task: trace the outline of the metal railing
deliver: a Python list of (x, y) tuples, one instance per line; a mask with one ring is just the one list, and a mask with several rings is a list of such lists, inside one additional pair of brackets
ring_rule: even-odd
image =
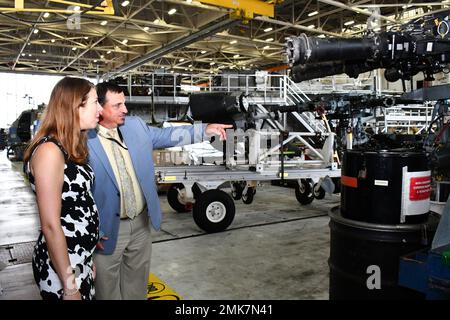
[(128, 101), (136, 101), (145, 100), (153, 95), (153, 98), (165, 100), (171, 99), (174, 103), (179, 103), (183, 104), (187, 103), (187, 98), (191, 93), (208, 91), (211, 92), (234, 92), (245, 93), (248, 97), (250, 103), (273, 104), (280, 104), (285, 105), (287, 101), (286, 87), (284, 85), (287, 76), (283, 75), (273, 75), (266, 72), (257, 72), (253, 74), (239, 74), (227, 73), (218, 75), (214, 75), (166, 73), (153, 73), (140, 80), (143, 83), (134, 83), (131, 77), (128, 80), (128, 84), (122, 86), (128, 88)]
[(428, 127), (431, 121), (434, 107), (425, 103), (424, 105), (414, 105), (390, 107), (385, 109), (382, 115), (377, 117), (377, 124), (382, 133), (388, 133), (390, 129), (401, 129), (406, 130), (408, 134), (411, 133), (419, 134)]

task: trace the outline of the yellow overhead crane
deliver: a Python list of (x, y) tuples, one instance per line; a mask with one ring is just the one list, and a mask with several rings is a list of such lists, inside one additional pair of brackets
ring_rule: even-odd
[[(25, 8), (25, 0), (14, 0), (14, 7), (1, 7), (0, 11), (5, 12), (38, 12), (61, 13), (67, 13), (71, 14), (80, 12), (81, 11), (86, 14), (103, 15), (115, 15), (115, 8), (118, 8), (118, 0), (105, 0), (98, 6), (72, 1), (60, 0), (47, 0), (50, 2), (68, 5), (67, 9), (34, 8)], [(276, 4), (283, 2), (283, 0), (199, 0), (198, 2), (211, 5), (232, 9), (230, 16), (233, 18), (243, 19), (244, 22), (248, 22), (256, 14), (270, 17), (274, 17)], [(74, 10), (73, 7), (79, 7), (79, 10)]]
[[(50, 2), (63, 4), (69, 7), (66, 9), (36, 8), (25, 8), (25, 0), (14, 0), (14, 7), (0, 7), (0, 12), (38, 12), (61, 13), (65, 13), (69, 14), (78, 13), (82, 11), (84, 14), (105, 15), (114, 15), (114, 0), (106, 0), (102, 2), (99, 6), (94, 6), (89, 4), (81, 3), (73, 1), (57, 0), (47, 0)], [(79, 10), (74, 10), (75, 7), (79, 7)], [(87, 9), (87, 11), (83, 11)]]
[(234, 18), (239, 18), (247, 21), (253, 18), (255, 14), (257, 14), (270, 17), (274, 17), (275, 11), (275, 5), (279, 3), (283, 2), (283, 0), (271, 0), (267, 1), (261, 0), (199, 0), (199, 2), (206, 4), (233, 9), (231, 16)]

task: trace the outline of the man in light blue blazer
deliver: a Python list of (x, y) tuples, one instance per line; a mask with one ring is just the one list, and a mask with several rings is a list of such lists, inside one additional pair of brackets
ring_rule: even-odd
[(222, 141), (226, 138), (225, 129), (233, 126), (217, 124), (186, 126), (161, 129), (147, 126), (142, 119), (135, 117), (126, 117), (127, 111), (124, 94), (122, 88), (112, 83), (99, 83), (97, 87), (98, 99), (103, 108), (98, 128), (88, 132), (89, 162), (95, 174), (93, 193), (99, 213), (100, 225), (100, 238), (94, 258), (96, 269), (96, 299), (146, 299), (151, 253), (151, 240), (150, 224), (158, 231), (161, 224), (161, 210), (154, 177), (152, 150), (203, 141), (203, 136), (219, 135)]

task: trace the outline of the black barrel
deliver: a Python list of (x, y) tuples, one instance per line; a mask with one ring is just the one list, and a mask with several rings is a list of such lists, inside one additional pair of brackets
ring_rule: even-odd
[[(428, 171), (429, 167), (427, 158), (424, 152), (414, 152), (402, 149), (397, 149), (393, 150), (368, 151), (354, 150), (348, 150), (344, 152), (342, 168), (341, 205), (342, 217), (364, 222), (386, 224), (399, 224), (401, 215), (402, 183), (402, 167), (407, 166), (409, 172)], [(427, 220), (428, 213), (424, 213), (418, 215), (406, 216), (406, 223), (421, 223)]]
[[(421, 293), (398, 285), (399, 260), (401, 256), (430, 246), (439, 219), (433, 215), (429, 215), (428, 220), (420, 224), (385, 225), (356, 221), (342, 217), (339, 206), (330, 210), (330, 256), (328, 260), (330, 271), (329, 296), (330, 300), (361, 299), (365, 300), (422, 299), (426, 297)], [(380, 273), (380, 289), (375, 288), (369, 289), (367, 282), (374, 284), (369, 278), (376, 273), (369, 266), (378, 266)]]

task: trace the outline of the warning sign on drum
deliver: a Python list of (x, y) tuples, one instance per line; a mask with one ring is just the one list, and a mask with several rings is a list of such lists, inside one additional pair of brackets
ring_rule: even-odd
[(409, 199), (412, 201), (417, 201), (426, 199), (430, 198), (431, 188), (431, 177), (427, 176), (425, 177), (414, 177), (410, 178), (410, 186)]
[(408, 172), (408, 167), (402, 167), (402, 191), (401, 214), (400, 219), (401, 223), (405, 223), (405, 216), (411, 216), (425, 214), (429, 212), (430, 206), (431, 182), (431, 171), (420, 171)]

